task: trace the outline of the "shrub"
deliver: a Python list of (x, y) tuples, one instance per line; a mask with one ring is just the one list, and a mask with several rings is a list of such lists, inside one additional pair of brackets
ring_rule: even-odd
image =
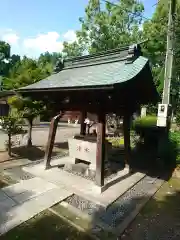
[(157, 117), (155, 116), (147, 116), (145, 117), (140, 117), (134, 120), (132, 124), (132, 128), (140, 137), (142, 142), (143, 140), (145, 144), (148, 144), (153, 145), (157, 144), (158, 138), (158, 136), (162, 130), (162, 129), (157, 127), (156, 122), (157, 124)]
[(156, 127), (157, 117), (155, 116), (153, 116), (149, 115), (151, 116), (142, 117), (142, 118), (140, 117), (136, 118), (133, 122), (133, 128), (142, 127), (140, 128), (144, 127), (142, 128), (147, 127)]
[(158, 148), (158, 159), (162, 162), (164, 163), (164, 167), (169, 167), (174, 169), (179, 162), (180, 160), (179, 150), (180, 142), (180, 133), (178, 132), (170, 132), (168, 136), (168, 137), (162, 135), (162, 138), (159, 139)]
[(140, 137), (141, 139), (141, 143), (143, 140), (146, 147), (150, 147), (152, 146), (156, 153), (157, 150), (157, 160), (161, 162), (162, 162), (164, 167), (174, 167), (175, 165), (180, 163), (180, 132), (178, 131), (174, 132), (170, 132), (167, 136), (163, 134), (164, 130), (164, 128), (158, 127), (156, 125), (156, 116), (146, 116), (148, 117), (139, 118), (133, 121), (132, 127), (135, 131)]
[(177, 114), (176, 112), (176, 123), (179, 128), (180, 126), (180, 113), (179, 110)]
[(11, 144), (12, 146), (11, 139), (12, 135), (18, 134), (18, 133), (22, 132), (22, 126), (18, 125), (22, 122), (21, 121), (17, 116), (9, 115), (10, 116), (5, 116), (0, 118), (0, 125), (2, 129), (2, 131), (4, 131), (8, 136), (8, 153), (10, 157), (11, 155)]
[(176, 132), (171, 132), (169, 137), (172, 144), (173, 144), (174, 148), (170, 149), (172, 150), (172, 154), (176, 154), (176, 163), (180, 164), (180, 132), (178, 131)]

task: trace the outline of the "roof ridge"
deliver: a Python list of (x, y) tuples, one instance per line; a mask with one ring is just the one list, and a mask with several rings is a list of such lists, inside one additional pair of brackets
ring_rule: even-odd
[(117, 59), (111, 59), (104, 61), (94, 61), (90, 63), (85, 63), (87, 64), (83, 63), (84, 62), (75, 65), (71, 65), (63, 68), (62, 70), (65, 70), (77, 68), (88, 67), (98, 65), (107, 64), (115, 62), (125, 61), (127, 60), (126, 56), (125, 58)]
[(66, 62), (74, 60), (83, 60), (87, 58), (92, 58), (97, 57), (102, 55), (111, 54), (122, 51), (127, 50), (128, 50), (129, 46), (128, 44), (127, 46), (126, 46), (119, 48), (111, 49), (104, 51), (99, 52), (91, 54), (89, 54), (82, 56), (72, 57), (65, 60), (63, 61)]
[(142, 55), (140, 43), (136, 44), (134, 44), (120, 48), (113, 49), (93, 54), (77, 57), (72, 58), (65, 60), (59, 59), (54, 69), (54, 73), (58, 73), (64, 69), (70, 69), (75, 68), (88, 66), (97, 65), (105, 63), (120, 61), (122, 61), (126, 60), (126, 63), (133, 63), (135, 59), (136, 59), (141, 55)]
[(138, 57), (142, 54), (140, 45), (136, 44), (132, 45), (128, 46), (130, 47), (123, 47), (125, 48), (111, 50), (97, 54), (93, 55), (88, 55), (77, 58), (73, 58), (68, 60), (66, 60), (63, 62), (63, 66), (60, 70), (72, 68), (74, 68), (86, 66), (97, 65), (110, 62), (122, 61), (126, 60), (128, 62), (126, 63), (131, 63)]
[(137, 49), (140, 49), (141, 48), (141, 44), (148, 41), (147, 39), (145, 40), (137, 43), (133, 43), (119, 48), (109, 49), (104, 51), (96, 52), (98, 53), (89, 54), (81, 56), (73, 57), (65, 59), (64, 62), (66, 62), (74, 60), (84, 60), (84, 59), (97, 57), (103, 55), (111, 54), (123, 51), (128, 50), (131, 48), (133, 47), (131, 46), (136, 46)]

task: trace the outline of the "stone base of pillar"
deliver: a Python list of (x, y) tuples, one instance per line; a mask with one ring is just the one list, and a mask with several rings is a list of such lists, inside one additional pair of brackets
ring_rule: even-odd
[(132, 174), (134, 172), (132, 168), (127, 164), (125, 164), (125, 168), (123, 169), (125, 169), (130, 173), (128, 174)]

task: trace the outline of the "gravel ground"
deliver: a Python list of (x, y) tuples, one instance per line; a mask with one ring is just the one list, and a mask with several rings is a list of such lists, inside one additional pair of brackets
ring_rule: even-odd
[(81, 172), (73, 171), (70, 169), (64, 168), (60, 168), (63, 170), (70, 173), (75, 175), (80, 176), (88, 180), (94, 181), (96, 179), (94, 177), (83, 174)]
[(122, 196), (113, 203), (106, 211), (102, 208), (96, 204), (92, 202), (80, 197), (76, 195), (69, 197), (66, 201), (70, 204), (84, 212), (90, 215), (94, 215), (94, 219), (100, 218), (101, 220), (102, 221), (108, 225), (113, 228), (117, 227), (136, 207), (144, 198), (148, 197), (148, 191), (153, 190), (151, 189), (157, 188), (155, 184), (157, 181), (161, 181), (161, 180), (151, 177), (147, 176), (143, 179), (132, 188), (129, 190)]
[(65, 201), (71, 205), (77, 208), (85, 213), (89, 215), (91, 215), (95, 212), (100, 210), (98, 209), (102, 208), (98, 205), (88, 200), (86, 200), (86, 199), (74, 194), (74, 195), (71, 196), (66, 199)]
[(21, 167), (15, 167), (11, 169), (8, 169), (4, 171), (3, 172), (4, 175), (9, 177), (11, 179), (18, 182), (21, 180), (26, 180), (34, 178), (35, 177), (31, 174), (30, 173), (26, 173), (25, 171), (23, 171)]
[(157, 187), (156, 186), (155, 184), (156, 182), (156, 178), (146, 176), (132, 188), (125, 193), (124, 195), (119, 198), (108, 208), (107, 212), (103, 213), (100, 217), (105, 223), (112, 227), (116, 227), (129, 215), (144, 198), (148, 197), (149, 193), (147, 192)]
[[(90, 176), (80, 173), (82, 172), (73, 171), (69, 169), (65, 168), (60, 168), (63, 170), (76, 175), (79, 176), (80, 176), (88, 180), (95, 181), (95, 176)], [(113, 173), (107, 176), (106, 175), (104, 181), (105, 183), (105, 184), (117, 176), (120, 171)]]

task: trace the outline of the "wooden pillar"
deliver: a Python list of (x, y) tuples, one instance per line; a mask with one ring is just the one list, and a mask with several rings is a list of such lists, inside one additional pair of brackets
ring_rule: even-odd
[(81, 114), (80, 125), (81, 123), (80, 129), (80, 133), (81, 135), (85, 135), (86, 131), (86, 123), (84, 123), (85, 120), (87, 116), (87, 112), (86, 111), (82, 111)]
[(130, 139), (130, 115), (126, 114), (125, 116), (124, 114), (123, 123), (124, 141), (124, 145), (125, 159), (125, 163), (126, 167), (129, 167), (130, 159), (131, 150)]
[(96, 164), (96, 184), (99, 186), (103, 186), (104, 184), (104, 171), (105, 153), (105, 113), (101, 113), (98, 117), (97, 132), (97, 141)]
[(60, 114), (56, 116), (51, 120), (51, 122), (49, 132), (48, 140), (45, 153), (45, 159), (44, 157), (45, 163), (45, 169), (47, 169), (51, 167), (50, 163), (51, 159), (52, 152), (54, 144), (57, 128), (59, 120), (60, 120), (61, 114)]

